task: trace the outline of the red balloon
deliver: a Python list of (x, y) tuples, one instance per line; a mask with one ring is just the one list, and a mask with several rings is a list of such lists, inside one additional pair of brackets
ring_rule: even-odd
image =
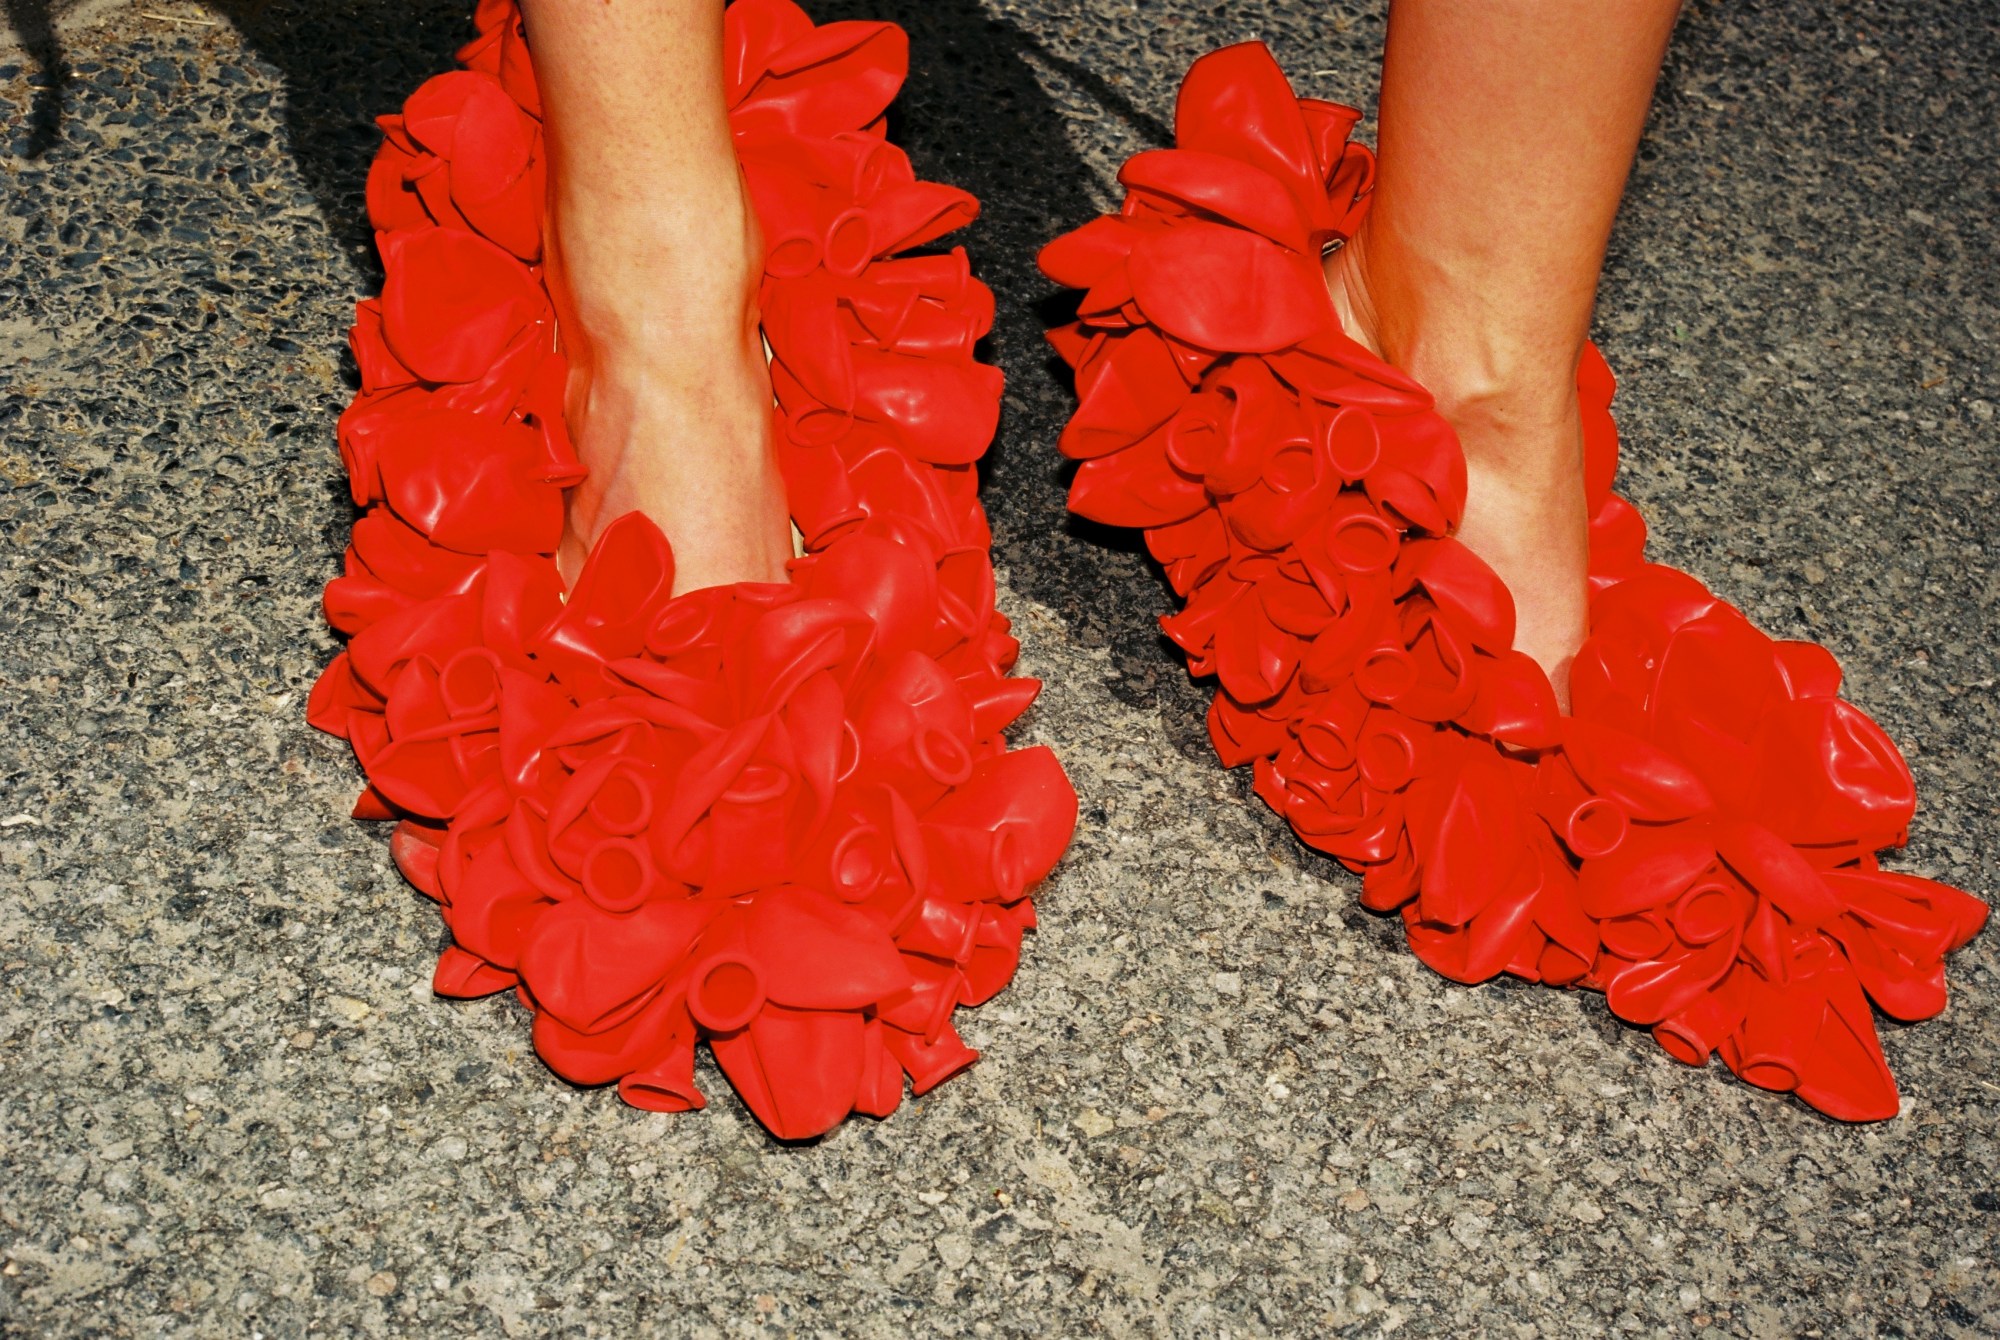
[(1839, 667), (1822, 647), (1771, 640), (1691, 576), (1643, 561), (1644, 520), (1612, 490), (1618, 457), (1611, 370), (1591, 347), (1578, 368), (1591, 522), (1592, 631), (1572, 670), (1572, 716), (1560, 716), (1547, 676), (1513, 646), (1514, 602), (1499, 577), (1451, 536), (1465, 505), (1464, 453), (1427, 392), (1348, 337), (1328, 301), (1318, 259), (1363, 217), (1373, 156), (1345, 139), (1358, 113), (1294, 97), (1268, 51), (1247, 43), (1196, 61), (1180, 93), (1174, 149), (1139, 153), (1123, 169), (1124, 207), (1046, 245), (1039, 262), (1052, 279), (1085, 290), (1077, 321), (1051, 337), (1076, 374), (1079, 402), (1060, 449), (1079, 461), (1069, 505), (1099, 522), (1141, 527), (1184, 607), (1162, 621), (1195, 673), (1218, 679), (1209, 732), (1225, 766), (1254, 765), (1254, 788), (1306, 841), (1362, 872), (1364, 905), (1401, 912), (1414, 953), (1455, 981), (1498, 975), (1605, 990), (1614, 1013), (1645, 1026), (1675, 1058), (1698, 1065), (1715, 1053), (1749, 1083), (1786, 1091), (1843, 1120), (1888, 1117), (1898, 1106), (1869, 1005), (1900, 1018), (1929, 1018), (1944, 1006), (1943, 957), (1984, 924), (1986, 905), (1946, 885), (1880, 871), (1876, 852), (1903, 843), (1915, 797), (1907, 766), (1880, 728), (1839, 696)]
[(555, 1072), (655, 1112), (700, 1109), (694, 1051), (705, 1042), (752, 1112), (781, 1139), (811, 1138), (855, 1112), (883, 1116), (976, 1059), (949, 1028), (952, 1011), (995, 995), (1014, 973), (1034, 887), (1056, 865), (1076, 822), (1076, 795), (1047, 749), (1008, 752), (1002, 735), (1039, 686), (1005, 677), (1016, 647), (994, 605), (989, 534), (970, 470), (997, 425), (1001, 375), (972, 356), (992, 320), (992, 297), (959, 252), (898, 257), (971, 220), (978, 204), (960, 190), (918, 181), (880, 127), (907, 65), (906, 37), (889, 23), (813, 24), (790, 0), (739, 0), (726, 11), (725, 65), (734, 134), (770, 246), (762, 298), (790, 505), (808, 547), (793, 584), (742, 584), (677, 595), (669, 539), (636, 512), (610, 525), (566, 594), (551, 558), (562, 529), (562, 491), (583, 478), (560, 419), (565, 372), (542, 270), (543, 147), (532, 65), (513, 0), (481, 0), (463, 70), (430, 81), (392, 118), (367, 191), (388, 277), (380, 301), (361, 304), (353, 340), (364, 384), (340, 432), (359, 518), (343, 575), (327, 588), (327, 617), (352, 640), (313, 688), (308, 719), (352, 742), (371, 782), (356, 813), (401, 819), (392, 850), (410, 881), (439, 902), (453, 937), (433, 977), (438, 993), (468, 998), (514, 988), (536, 1015), (533, 1042)]

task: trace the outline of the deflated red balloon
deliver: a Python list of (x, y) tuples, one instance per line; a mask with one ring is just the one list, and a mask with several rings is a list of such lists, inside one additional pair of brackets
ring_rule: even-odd
[(1009, 753), (1000, 732), (1032, 701), (1037, 684), (1006, 677), (1017, 648), (994, 604), (989, 533), (970, 470), (997, 424), (1001, 375), (972, 356), (994, 310), (961, 251), (897, 257), (971, 220), (978, 204), (958, 189), (917, 181), (880, 126), (908, 63), (905, 35), (888, 23), (815, 24), (789, 0), (739, 0), (725, 14), (725, 66), (734, 135), (770, 246), (762, 299), (789, 500), (807, 547), (793, 582), (678, 591), (669, 539), (636, 512), (607, 527), (566, 593), (554, 563), (566, 489), (582, 477), (560, 418), (566, 367), (542, 268), (545, 146), (526, 37), (512, 0), (481, 0), (464, 70), (431, 80), (391, 119), (367, 192), (387, 271), (382, 299), (361, 305), (352, 339), (364, 386), (342, 421), (341, 449), (362, 514), (325, 609), (350, 643), (313, 688), (308, 719), (352, 742), (371, 782), (356, 813), (398, 818), (397, 865), (439, 905), (452, 937), (433, 978), (439, 994), (467, 998), (513, 988), (536, 1015), (533, 1043), (557, 1073), (656, 1112), (702, 1108), (693, 1065), (704, 1041), (753, 1113), (781, 1138), (814, 1137), (855, 1111), (882, 1117), (976, 1059), (949, 1028), (952, 1011), (995, 995), (1014, 973), (1034, 887), (1055, 865), (1075, 825), (1076, 796), (1047, 749)]
[(1254, 788), (1308, 842), (1362, 872), (1365, 905), (1402, 911), (1413, 951), (1456, 981), (1513, 976), (1605, 990), (1611, 1007), (1691, 1065), (1718, 1053), (1739, 1076), (1851, 1121), (1891, 1116), (1898, 1105), (1868, 1006), (1902, 1018), (1930, 1017), (1944, 1006), (1943, 956), (1984, 924), (1985, 904), (1945, 885), (1880, 871), (1876, 852), (1904, 842), (1915, 793), (1902, 757), (1875, 723), (1838, 696), (1840, 670), (1824, 648), (1770, 639), (1691, 576), (1643, 561), (1644, 521), (1612, 488), (1618, 453), (1610, 368), (1588, 347), (1578, 369), (1591, 523), (1592, 631), (1572, 670), (1573, 715), (1561, 716), (1546, 674), (1513, 646), (1515, 603), (1494, 572), (1451, 536), (1466, 502), (1464, 453), (1425, 391), (1341, 331), (1320, 276), (1320, 256), (1345, 241), (1365, 211), (1372, 155), (1345, 139), (1358, 113), (1294, 97), (1268, 51), (1248, 43), (1196, 61), (1180, 93), (1174, 149), (1143, 152), (1126, 163), (1124, 207), (1047, 245), (1040, 262), (1052, 279), (1085, 290), (1077, 322), (1050, 337), (1075, 372), (1080, 404), (1059, 445), (1077, 460), (1070, 507), (1103, 523), (1141, 527), (1185, 607), (1162, 622), (1195, 673), (1218, 678), (1209, 731), (1225, 766), (1254, 765)]

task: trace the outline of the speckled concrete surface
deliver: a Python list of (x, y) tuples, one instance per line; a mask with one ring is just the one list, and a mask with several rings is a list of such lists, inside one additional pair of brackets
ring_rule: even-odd
[[(97, 0), (48, 26), (36, 0), (8, 0), (17, 36), (0, 58), (0, 1332), (25, 1335), (634, 1334), (1973, 1336), (2000, 1334), (1997, 935), (1955, 959), (1951, 1010), (1885, 1041), (1908, 1101), (1899, 1121), (1859, 1130), (1667, 1059), (1588, 995), (1446, 984), (1403, 953), (1395, 925), (1354, 909), (1350, 879), (1298, 848), (1200, 746), (1201, 701), (1153, 631), (1164, 590), (1127, 543), (1062, 522), (1051, 439), (1069, 400), (1034, 338), (1050, 290), (1027, 267), (1031, 246), (1094, 211), (1121, 156), (1159, 137), (1180, 68), (1209, 45), (1261, 34), (1311, 91), (1366, 101), (1382, 29), (1377, 5), (874, 0), (913, 29), (916, 69), (898, 129), (923, 168), (986, 198), (974, 255), (1001, 295), (1010, 410), (988, 483), (1011, 600), (1048, 691), (1027, 732), (1062, 749), (1084, 798), (1084, 823), (1014, 989), (966, 1023), (986, 1061), (915, 1108), (796, 1149), (772, 1145), (709, 1069), (707, 1114), (653, 1117), (557, 1082), (531, 1057), (515, 1007), (429, 997), (436, 918), (389, 868), (381, 832), (345, 821), (353, 764), (300, 719), (304, 689), (333, 648), (314, 611), (347, 525), (331, 431), (349, 384), (339, 343), (350, 301), (375, 282), (358, 197), (375, 114), (444, 62), (461, 29), (458, 4), (240, 3), (228, 14), (171, 0)], [(1848, 660), (1852, 693), (1904, 742), (1926, 797), (1903, 868), (1996, 890), (1996, 366), (2000, 19), (1982, 5), (1700, 2), (1684, 20), (1610, 265), (1599, 331), (1623, 377), (1629, 488), (1655, 519), (1656, 552), (1696, 569), (1776, 632), (1825, 638)]]

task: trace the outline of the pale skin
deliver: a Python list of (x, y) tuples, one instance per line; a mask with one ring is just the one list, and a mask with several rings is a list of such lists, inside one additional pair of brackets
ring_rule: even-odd
[(737, 581), (781, 581), (794, 551), (772, 436), (771, 388), (758, 327), (757, 293), (764, 251), (737, 165), (726, 114), (720, 0), (524, 0), (523, 7), (545, 106), (550, 162), (550, 247), (563, 341), (571, 363), (567, 418), (590, 477), (571, 492), (558, 564), (572, 580), (601, 530), (626, 512), (642, 511), (660, 525), (675, 549), (677, 593)]
[[(1587, 332), (1603, 257), (1679, 0), (1394, 0), (1384, 63), (1376, 198), (1361, 234), (1327, 261), (1328, 281), (1348, 329), (1432, 389), (1467, 452), (1470, 496), (1459, 536), (1501, 574), (1516, 598), (1519, 645), (1545, 667), (1566, 703), (1568, 668), (1587, 630), (1586, 524), (1575, 370)], [(568, 418), (591, 478), (572, 492), (560, 564), (572, 577), (603, 527), (634, 509), (660, 523), (675, 545), (678, 591), (739, 580), (782, 581), (792, 542), (771, 440), (770, 386), (755, 322), (761, 244), (731, 149), (722, 85), (720, 0), (523, 0), (546, 106), (551, 163), (551, 249), (572, 369)]]
[(1327, 274), (1348, 329), (1431, 389), (1465, 447), (1470, 488), (1459, 537), (1495, 569), (1515, 594), (1518, 645), (1544, 666), (1566, 706), (1569, 667), (1587, 632), (1587, 528), (1575, 372), (1586, 338), (1605, 250), (1680, 0), (1395, 0), (1391, 9), (1380, 102), (1378, 176), (1371, 210), (1357, 238), (1328, 259)]

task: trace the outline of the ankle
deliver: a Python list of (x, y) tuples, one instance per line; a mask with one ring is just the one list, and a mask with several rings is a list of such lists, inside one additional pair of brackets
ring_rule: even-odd
[(1549, 436), (1574, 429), (1577, 418), (1575, 374), (1583, 336), (1552, 338), (1545, 333), (1529, 333), (1489, 302), (1491, 287), (1477, 277), (1478, 262), (1426, 256), (1374, 232), (1366, 221), (1356, 234), (1327, 258), (1324, 267), (1336, 310), (1347, 333), (1386, 361), (1411, 375), (1431, 392), (1441, 413), (1463, 433), (1494, 442)]
[(738, 176), (710, 189), (680, 191), (673, 200), (649, 201), (583, 188), (552, 193), (549, 210), (550, 276), (570, 338), (587, 341), (603, 356), (655, 356), (676, 350), (703, 351), (711, 358), (715, 342), (744, 336), (757, 330), (759, 293), (763, 272), (763, 247), (756, 215)]
[(1469, 391), (1462, 382), (1432, 387), (1439, 412), (1453, 425), (1470, 468), (1507, 479), (1515, 490), (1524, 495), (1566, 494), (1578, 486), (1584, 469), (1580, 411), (1573, 382), (1555, 387), (1543, 381), (1525, 381), (1509, 384), (1488, 384)]

